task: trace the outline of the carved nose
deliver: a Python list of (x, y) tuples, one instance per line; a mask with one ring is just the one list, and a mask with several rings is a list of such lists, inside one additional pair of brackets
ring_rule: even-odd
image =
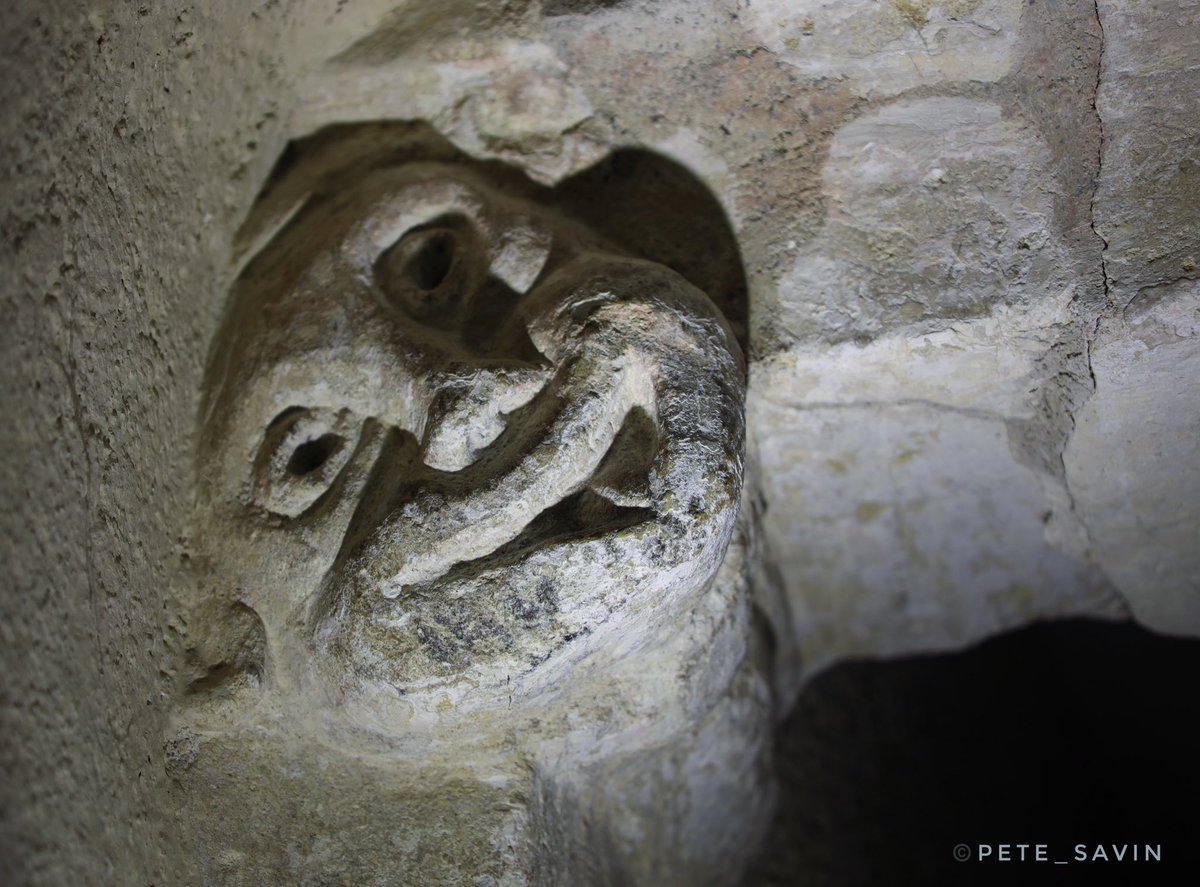
[(464, 364), (447, 371), (440, 383), (430, 409), (423, 446), (423, 462), (434, 469), (449, 472), (459, 471), (474, 463), (482, 452), (498, 438), (505, 428), (508, 414), (530, 402), (546, 385), (552, 374), (550, 366), (497, 362), (488, 364)]

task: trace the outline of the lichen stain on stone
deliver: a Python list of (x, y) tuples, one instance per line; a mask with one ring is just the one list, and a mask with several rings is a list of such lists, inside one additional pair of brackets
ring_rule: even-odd
[(933, 0), (889, 0), (892, 7), (915, 29), (919, 31), (929, 23), (929, 10), (934, 4)]

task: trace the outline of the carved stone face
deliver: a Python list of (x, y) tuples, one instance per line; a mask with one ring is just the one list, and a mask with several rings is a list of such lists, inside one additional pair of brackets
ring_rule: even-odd
[(201, 446), (199, 526), (213, 583), (258, 615), (266, 638), (268, 680), (284, 691), (306, 686), (411, 694), (457, 682), (495, 688), (522, 674), (556, 675), (594, 649), (630, 650), (655, 642), (655, 629), (698, 602), (721, 560), (732, 529), (741, 483), (743, 364), (729, 327), (705, 295), (665, 266), (627, 257), (553, 206), (553, 193), (491, 184), (463, 165), (411, 164), (371, 169), (331, 193), (315, 194), (241, 275), (209, 369)]

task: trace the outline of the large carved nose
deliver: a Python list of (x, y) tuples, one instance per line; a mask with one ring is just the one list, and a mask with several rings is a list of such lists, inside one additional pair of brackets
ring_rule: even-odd
[(414, 353), (425, 352), (428, 358), (415, 380), (427, 409), (417, 433), (422, 437), (424, 463), (438, 471), (457, 472), (471, 464), (504, 431), (506, 415), (530, 401), (547, 383), (552, 371), (530, 341), (519, 313), (520, 303), (543, 270), (550, 254), (551, 237), (541, 224), (531, 218), (492, 207), (486, 212), (443, 213), (432, 222), (408, 229), (373, 264), (373, 281)]
[(496, 440), (505, 429), (507, 415), (528, 403), (549, 381), (552, 371), (548, 366), (511, 362), (493, 362), (482, 364), (458, 364), (443, 375), (431, 405), (423, 445), (423, 461), (429, 466), (440, 471), (457, 472), (474, 463), (483, 451)]

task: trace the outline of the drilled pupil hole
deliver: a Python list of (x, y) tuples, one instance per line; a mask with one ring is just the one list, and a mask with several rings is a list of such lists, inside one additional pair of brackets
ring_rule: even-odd
[(294, 476), (303, 476), (318, 470), (339, 450), (342, 443), (342, 437), (332, 433), (304, 442), (295, 449), (287, 465), (287, 471)]
[(436, 232), (427, 236), (408, 264), (408, 274), (420, 290), (428, 292), (437, 289), (445, 279), (452, 268), (455, 251), (455, 239), (449, 232)]

